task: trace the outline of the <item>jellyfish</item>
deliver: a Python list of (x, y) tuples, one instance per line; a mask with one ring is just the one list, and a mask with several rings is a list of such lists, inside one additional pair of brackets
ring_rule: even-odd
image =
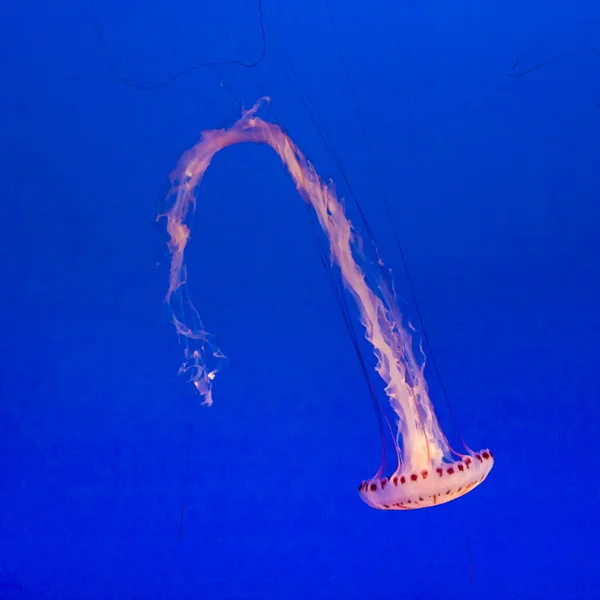
[(435, 414), (424, 375), (425, 361), (419, 363), (413, 350), (411, 336), (389, 286), (382, 277), (372, 286), (358, 260), (366, 261), (361, 236), (346, 216), (343, 203), (336, 195), (333, 184), (324, 182), (311, 164), (281, 127), (257, 116), (257, 110), (270, 98), (261, 98), (229, 128), (203, 131), (199, 142), (182, 156), (171, 177), (172, 186), (169, 195), (170, 208), (158, 218), (166, 217), (171, 257), (169, 285), (165, 300), (171, 310), (176, 331), (184, 341), (185, 360), (180, 370), (187, 373), (207, 406), (213, 403), (213, 383), (225, 357), (203, 325), (189, 297), (186, 286), (187, 276), (184, 257), (196, 200), (195, 193), (214, 155), (220, 150), (236, 144), (249, 142), (268, 145), (278, 154), (293, 180), (300, 197), (311, 206), (328, 241), (331, 262), (337, 266), (345, 287), (356, 303), (367, 341), (371, 344), (376, 360), (376, 370), (385, 384), (385, 393), (397, 418), (397, 430), (392, 437), (398, 465), (393, 475), (385, 476), (385, 457), (375, 476), (361, 483), (358, 488), (361, 499), (371, 507), (384, 510), (408, 510), (439, 505), (462, 496), (476, 487), (487, 477), (494, 463), (493, 455), (488, 448), (475, 453), (466, 446), (464, 454), (452, 450)]

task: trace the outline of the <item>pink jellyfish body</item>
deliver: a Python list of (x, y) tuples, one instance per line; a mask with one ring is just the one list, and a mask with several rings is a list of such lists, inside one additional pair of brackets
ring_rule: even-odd
[(359, 484), (360, 497), (371, 507), (389, 510), (406, 510), (438, 505), (462, 496), (476, 487), (487, 477), (494, 463), (490, 450), (474, 452), (465, 447), (465, 454), (454, 453), (440, 427), (430, 399), (424, 375), (424, 362), (420, 365), (414, 355), (411, 337), (392, 293), (382, 277), (370, 288), (358, 260), (365, 261), (360, 236), (346, 217), (343, 205), (336, 195), (333, 186), (325, 183), (293, 142), (279, 127), (256, 116), (260, 101), (228, 129), (204, 131), (197, 145), (185, 153), (172, 176), (172, 207), (165, 213), (172, 255), (169, 288), (165, 299), (172, 309), (174, 326), (185, 342), (185, 361), (181, 370), (187, 372), (206, 404), (212, 404), (212, 389), (222, 352), (212, 344), (185, 290), (186, 278), (184, 255), (190, 232), (187, 224), (190, 210), (195, 206), (195, 191), (212, 159), (219, 150), (238, 143), (250, 142), (268, 145), (278, 154), (291, 176), (301, 197), (311, 205), (328, 240), (331, 261), (338, 267), (345, 286), (357, 305), (366, 338), (373, 348), (377, 363), (376, 370), (386, 384), (385, 392), (397, 418), (397, 432), (394, 436), (394, 446), (398, 462), (398, 469), (389, 477), (383, 477), (385, 467), (383, 463), (374, 477)]

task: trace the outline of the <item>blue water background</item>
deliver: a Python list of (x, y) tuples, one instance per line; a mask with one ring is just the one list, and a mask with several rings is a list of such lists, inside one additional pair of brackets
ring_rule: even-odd
[[(600, 4), (593, 2), (364, 2), (263, 0), (268, 53), (258, 68), (215, 67), (181, 78), (172, 87), (143, 92), (119, 83), (107, 67), (88, 2), (23, 0), (5, 6), (0, 24), (2, 218), (0, 224), (0, 593), (2, 599), (157, 599), (600, 598), (599, 425), (600, 242), (599, 227), (600, 58), (593, 50), (600, 34)], [(230, 365), (216, 380), (214, 407), (202, 409), (192, 387), (176, 374), (183, 355), (163, 304), (169, 270), (163, 226), (155, 222), (180, 155), (197, 141), (201, 130), (229, 124), (261, 95), (271, 95), (273, 104), (260, 115), (280, 122), (324, 177), (334, 179), (342, 196), (350, 194), (297, 92), (313, 103), (343, 163), (387, 263), (394, 271), (402, 310), (419, 327), (383, 198), (387, 195), (443, 381), (467, 444), (493, 449), (497, 463), (485, 484), (456, 502), (435, 509), (401, 513), (373, 511), (360, 501), (356, 487), (379, 467), (378, 433), (364, 381), (321, 264), (306, 211), (278, 157), (267, 147), (241, 145), (218, 154), (202, 183), (188, 256), (190, 291), (209, 331), (216, 333)], [(213, 2), (106, 0), (95, 7), (109, 53), (121, 75), (138, 82), (156, 82), (199, 60), (256, 60), (261, 44), (256, 1)], [(442, 425), (457, 443), (439, 383), (430, 365), (426, 372)], [(521, 78), (508, 75), (543, 62), (544, 66)], [(186, 506), (182, 538), (179, 534), (182, 495)], [(375, 364), (366, 345), (362, 346), (370, 369)]]

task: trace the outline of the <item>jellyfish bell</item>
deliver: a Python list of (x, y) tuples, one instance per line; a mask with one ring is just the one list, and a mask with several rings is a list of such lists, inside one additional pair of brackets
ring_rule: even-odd
[(494, 464), (493, 454), (488, 450), (482, 450), (481, 452), (465, 455), (461, 458), (452, 462), (431, 463), (430, 467), (418, 471), (399, 469), (390, 477), (376, 478), (362, 482), (358, 489), (363, 501), (373, 508), (385, 510), (407, 510), (430, 507), (445, 503), (460, 497), (472, 490), (485, 480)]

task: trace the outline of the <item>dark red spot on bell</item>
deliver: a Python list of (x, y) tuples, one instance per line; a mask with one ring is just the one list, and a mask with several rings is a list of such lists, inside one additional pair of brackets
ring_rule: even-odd
[(428, 475), (428, 471), (427, 470), (423, 470), (421, 473), (421, 474), (423, 478), (423, 479), (427, 479)]
[(401, 476), (400, 480), (401, 484), (405, 484), (406, 482), (406, 478), (403, 476)]
[(452, 467), (448, 467), (447, 469), (447, 473), (449, 474), (453, 474), (454, 473), (454, 469)]
[(490, 457), (489, 453), (487, 452), (483, 452), (482, 455), (484, 459), (488, 460)]
[(424, 498), (420, 496), (419, 495), (419, 500), (422, 501), (424, 500)]
[(398, 478), (396, 475), (393, 479), (393, 482), (396, 487), (398, 484)]
[(387, 479), (383, 479), (382, 481), (381, 479), (380, 485), (382, 490), (384, 489), (387, 483)]
[(383, 507), (387, 509), (389, 509), (389, 505), (385, 504), (383, 504)]
[(411, 473), (411, 480), (413, 481), (417, 481), (418, 477), (418, 475), (413, 473), (412, 475)]
[(476, 454), (475, 457), (481, 462), (483, 462), (483, 460), (479, 454)]
[(467, 467), (467, 469), (469, 469), (472, 462), (470, 458), (468, 457), (467, 456), (464, 460), (465, 464)]
[(443, 469), (439, 467), (437, 469), (436, 467), (436, 472), (438, 473), (441, 478), (443, 474)]
[(372, 483), (370, 487), (371, 491), (376, 491), (377, 487), (378, 486), (374, 483)]
[(461, 463), (457, 464), (457, 466), (458, 470), (462, 472), (464, 471), (464, 467)]

